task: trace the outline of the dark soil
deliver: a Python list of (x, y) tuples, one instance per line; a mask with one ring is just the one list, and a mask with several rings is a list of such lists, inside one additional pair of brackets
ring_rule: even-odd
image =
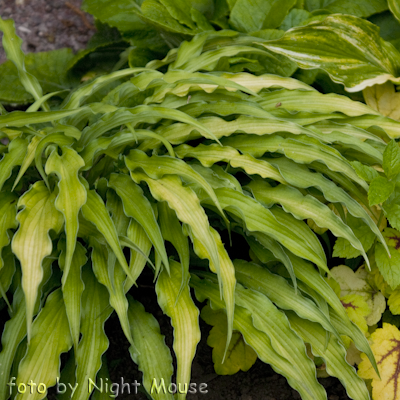
[[(10, 18), (14, 19), (18, 34), (24, 41), (22, 49), (26, 52), (37, 52), (58, 49), (64, 47), (70, 47), (75, 51), (84, 48), (87, 42), (95, 30), (91, 16), (80, 11), (80, 0), (0, 0), (0, 16), (4, 19)], [(207, 338), (209, 327), (201, 320), (202, 339), (198, 346), (197, 353), (193, 363), (192, 374), (192, 382), (207, 384), (208, 394), (194, 394), (186, 396), (190, 400), (198, 400), (202, 399), (213, 400), (293, 400), (300, 399), (300, 395), (287, 384), (286, 379), (274, 372), (271, 367), (259, 361), (247, 372), (241, 372), (231, 376), (219, 376), (214, 373), (211, 350), (207, 345)], [(106, 326), (106, 331), (110, 341), (110, 347), (107, 353), (111, 382), (121, 382), (121, 376), (127, 382), (132, 382), (136, 379), (140, 382), (141, 374), (131, 359), (128, 351), (129, 345), (122, 332), (117, 317), (111, 317)], [(144, 304), (148, 312), (152, 312), (160, 322), (162, 332), (166, 337), (167, 344), (172, 348), (173, 333), (167, 317), (162, 312), (157, 305), (154, 290), (139, 285), (138, 289), (133, 292), (133, 296)], [(329, 400), (348, 400), (345, 390), (338, 380), (333, 378), (320, 379), (327, 391)], [(117, 397), (131, 399), (146, 400), (147, 396), (142, 392), (137, 394), (124, 394)], [(6, 60), (4, 52), (0, 44), (0, 64)]]
[[(12, 18), (15, 22), (17, 34), (23, 39), (23, 44), (22, 48), (24, 52), (39, 52), (69, 47), (76, 51), (85, 47), (86, 43), (95, 31), (93, 24), (93, 18), (80, 10), (81, 0), (0, 0), (0, 16), (4, 19)], [(0, 44), (0, 63), (5, 62), (5, 54)]]

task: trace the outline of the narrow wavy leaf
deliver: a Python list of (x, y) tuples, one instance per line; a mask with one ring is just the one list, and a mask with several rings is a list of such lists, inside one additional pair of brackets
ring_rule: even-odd
[[(137, 351), (130, 348), (131, 357), (138, 366), (143, 375), (143, 385), (152, 398), (156, 400), (173, 400), (174, 396), (167, 391), (162, 390), (158, 391), (157, 388), (162, 387), (161, 382), (166, 388), (170, 385), (173, 372), (172, 357), (169, 349), (165, 343), (165, 338), (160, 332), (160, 327), (154, 316), (150, 313), (146, 312), (142, 304), (129, 296), (129, 305), (128, 314), (134, 342), (136, 343)], [(180, 384), (180, 389), (183, 390), (184, 386)], [(156, 353), (153, 349), (157, 349)]]
[(51, 254), (52, 250), (52, 242), (49, 235), (49, 231), (52, 230), (58, 232), (62, 229), (63, 219), (62, 215), (55, 207), (56, 192), (50, 193), (42, 181), (38, 181), (18, 200), (18, 207), (24, 207), (16, 216), (20, 226), (13, 239), (12, 244), (13, 253), (17, 256), (21, 264), (22, 274), (22, 285), (26, 299), (26, 310), (28, 341), (30, 341), (31, 335), (31, 326), (34, 308), (38, 292), (38, 288), (43, 277), (42, 262), (45, 257)]
[[(158, 302), (163, 312), (171, 318), (171, 323), (174, 329), (174, 342), (173, 346), (177, 361), (177, 384), (183, 388), (185, 384), (189, 385), (191, 373), (191, 366), (195, 353), (197, 344), (200, 340), (199, 315), (199, 311), (195, 305), (191, 297), (188, 284), (179, 297), (180, 288), (180, 284), (182, 277), (181, 267), (178, 263), (170, 260), (170, 278), (165, 270), (160, 273), (156, 285), (156, 290)], [(186, 399), (186, 393), (178, 393), (177, 399)]]
[(61, 148), (63, 153), (61, 157), (56, 151), (52, 152), (46, 163), (45, 170), (47, 174), (54, 173), (58, 176), (59, 180), (58, 184), (59, 192), (55, 202), (56, 209), (63, 214), (65, 223), (65, 229), (67, 244), (65, 258), (65, 264), (62, 281), (64, 285), (67, 280), (75, 249), (78, 230), (79, 226), (78, 215), (81, 208), (86, 202), (87, 197), (85, 188), (78, 178), (79, 171), (84, 165), (82, 158), (72, 149), (65, 146)]

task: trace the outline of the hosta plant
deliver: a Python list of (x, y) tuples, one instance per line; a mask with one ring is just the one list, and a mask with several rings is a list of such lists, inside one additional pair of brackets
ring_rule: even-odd
[[(369, 183), (353, 166), (355, 161), (376, 171), (384, 165), (389, 140), (400, 136), (400, 124), (366, 105), (335, 94), (324, 95), (299, 80), (277, 76), (215, 71), (222, 53), (239, 54), (244, 50), (236, 43), (213, 52), (203, 51), (204, 43), (223, 38), (227, 33), (201, 34), (170, 53), (164, 61), (154, 61), (146, 67), (122, 69), (80, 85), (61, 102), (49, 102), (56, 93), (45, 95), (36, 77), (27, 72), (12, 21), (0, 21), (5, 51), (18, 70), (21, 82), (36, 101), (25, 111), (2, 112), (0, 123), (3, 156), (0, 162), (0, 272), (1, 294), (9, 316), (2, 333), (0, 398), (25, 398), (18, 390), (18, 383), (33, 381), (49, 387), (57, 384), (60, 374), (75, 388), (72, 399), (89, 399), (87, 382), (105, 374), (103, 357), (109, 342), (104, 330), (105, 321), (115, 312), (130, 346), (130, 355), (143, 373), (143, 385), (153, 399), (174, 398), (170, 392), (154, 390), (154, 380), (170, 385), (173, 373), (172, 357), (157, 322), (135, 296), (135, 283), (146, 267), (153, 271), (158, 304), (173, 326), (178, 399), (185, 399), (191, 374), (191, 363), (200, 339), (199, 310), (191, 295), (209, 303), (201, 312), (204, 319), (214, 327), (215, 362), (221, 369), (238, 356), (247, 370), (256, 356), (282, 374), (304, 399), (327, 399), (325, 391), (316, 378), (316, 364), (324, 363), (327, 373), (340, 379), (352, 399), (369, 399), (369, 392), (364, 382), (346, 361), (346, 348), (351, 340), (379, 374), (371, 348), (362, 331), (350, 319), (338, 296), (324, 277), (330, 274), (324, 249), (314, 230), (326, 229), (358, 251), (364, 257), (367, 269), (371, 263), (361, 242), (347, 221), (354, 218), (389, 255), (389, 248), (377, 224), (383, 217), (379, 205), (369, 206)], [(233, 259), (230, 239), (239, 236), (243, 259)], [(231, 347), (242, 349), (249, 357), (240, 357)], [(43, 399), (47, 392), (36, 392), (30, 398)], [(67, 361), (60, 363), (62, 353)]]
[[(324, 92), (333, 92), (346, 94), (341, 85), (334, 84), (327, 76), (325, 66), (318, 65), (309, 71), (298, 68), (298, 59), (291, 57), (297, 51), (304, 53), (322, 50), (319, 54), (331, 54), (334, 59), (342, 58), (345, 63), (350, 53), (353, 59), (352, 67), (360, 67), (360, 57), (363, 64), (376, 64), (373, 69), (376, 74), (381, 66), (387, 71), (388, 61), (377, 56), (367, 57), (377, 46), (370, 46), (371, 39), (378, 44), (382, 38), (399, 49), (400, 37), (399, 11), (394, 1), (378, 0), (360, 0), (349, 2), (338, 0), (256, 0), (144, 0), (83, 0), (82, 8), (93, 15), (96, 21), (97, 32), (84, 49), (74, 56), (69, 48), (51, 52), (27, 54), (26, 69), (37, 77), (45, 93), (56, 91), (69, 90), (78, 84), (80, 78), (87, 79), (128, 66), (145, 66), (150, 60), (163, 58), (171, 48), (176, 48), (185, 40), (189, 40), (197, 34), (226, 30), (241, 37), (238, 44), (256, 49), (253, 53), (248, 51), (238, 56), (225, 55), (218, 67), (225, 71), (237, 72), (245, 70), (257, 75), (271, 73), (283, 76), (293, 76), (309, 84), (314, 84)], [(0, 66), (0, 78), (3, 82), (0, 92), (0, 101), (7, 103), (29, 103), (34, 97), (18, 83), (18, 72), (10, 60)], [(284, 46), (296, 47), (293, 54), (275, 44), (267, 49), (261, 46), (260, 42), (279, 39), (292, 28), (305, 26), (312, 23), (317, 26), (300, 34), (291, 33), (289, 41), (284, 38)], [(319, 24), (345, 14), (345, 21), (329, 23), (323, 29), (317, 29)], [(359, 50), (354, 50), (353, 37), (366, 38)], [(369, 78), (359, 69), (357, 75), (350, 74), (349, 78), (363, 81)], [(209, 49), (227, 46), (226, 39), (208, 45)], [(335, 52), (331, 51), (330, 42), (342, 43)], [(336, 31), (343, 29), (343, 35), (333, 34), (332, 29)], [(225, 61), (227, 56), (233, 59), (229, 66)], [(369, 29), (366, 35), (361, 34), (365, 26)], [(352, 94), (352, 98), (360, 99), (360, 95)], [(306, 44), (312, 36), (311, 47)], [(389, 68), (389, 73), (398, 74)], [(354, 32), (347, 37), (349, 31)]]

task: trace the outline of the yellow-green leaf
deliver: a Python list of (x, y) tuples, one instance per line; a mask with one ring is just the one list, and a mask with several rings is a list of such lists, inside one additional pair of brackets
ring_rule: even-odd
[[(156, 319), (151, 313), (147, 313), (142, 304), (129, 297), (129, 308), (128, 312), (133, 338), (139, 353), (131, 347), (130, 352), (133, 359), (143, 373), (143, 385), (154, 400), (171, 400), (175, 397), (167, 391), (162, 390), (158, 391), (157, 389), (163, 382), (166, 388), (170, 385), (173, 372), (172, 357), (169, 349), (166, 345), (164, 336), (160, 332), (160, 327)], [(178, 389), (184, 389), (183, 384)]]
[(81, 326), (82, 338), (80, 341), (75, 355), (77, 367), (76, 374), (78, 385), (72, 399), (75, 400), (81, 400), (88, 399), (91, 393), (88, 389), (88, 382), (89, 378), (96, 383), (96, 375), (101, 366), (101, 358), (103, 353), (107, 350), (109, 342), (104, 330), (104, 324), (111, 314), (112, 309), (108, 307), (108, 296), (106, 290), (96, 279), (90, 268), (84, 268), (83, 273), (85, 288), (82, 298), (82, 328)]
[(366, 102), (369, 106), (383, 115), (392, 118), (396, 120), (400, 120), (400, 93), (397, 93), (395, 90), (394, 84), (389, 81), (382, 84), (378, 84), (370, 87), (365, 88), (363, 91), (364, 98)]
[(43, 276), (42, 265), (42, 260), (52, 252), (52, 242), (48, 232), (51, 230), (58, 232), (61, 230), (63, 222), (63, 216), (55, 207), (56, 192), (49, 192), (43, 181), (37, 181), (19, 200), (18, 207), (24, 207), (17, 216), (20, 226), (13, 239), (11, 248), (20, 261), (22, 270), (22, 285), (26, 299), (26, 308), (28, 340), (30, 340), (31, 334), (31, 325), (33, 316), (34, 306), (37, 298), (38, 288)]
[[(385, 298), (382, 293), (376, 291), (372, 288), (367, 279), (366, 272), (362, 267), (355, 272), (350, 268), (344, 265), (342, 265), (331, 269), (331, 276), (340, 286), (341, 293), (340, 291), (339, 297), (347, 312), (350, 318), (355, 322), (349, 313), (352, 308), (353, 300), (355, 300), (357, 304), (361, 305), (360, 301), (348, 296), (356, 295), (362, 297), (366, 303), (367, 307), (363, 306), (365, 310), (362, 314), (365, 316), (366, 322), (369, 326), (371, 326), (379, 322), (386, 307), (386, 303)], [(366, 312), (368, 307), (369, 312)], [(332, 279), (328, 279), (329, 282)]]
[[(156, 285), (156, 289), (158, 302), (163, 312), (171, 318), (171, 323), (174, 329), (174, 342), (173, 346), (177, 361), (177, 373), (176, 382), (183, 388), (185, 384), (189, 385), (191, 374), (191, 366), (195, 353), (196, 347), (201, 337), (198, 318), (199, 312), (191, 297), (188, 284), (179, 296), (182, 276), (182, 270), (179, 263), (170, 260), (170, 277), (164, 268), (159, 276)], [(177, 398), (181, 400), (186, 398), (186, 393), (178, 393)]]
[[(81, 270), (83, 265), (87, 262), (86, 249), (78, 242), (75, 248), (70, 267), (71, 269), (71, 274), (66, 278), (62, 287), (63, 295), (72, 338), (74, 342), (74, 348), (77, 349), (79, 340), (81, 317), (81, 297), (84, 287), (81, 277)], [(59, 265), (65, 275), (66, 265), (66, 244), (64, 240), (60, 240), (57, 247), (62, 250), (58, 260)]]
[[(32, 381), (38, 384), (43, 383), (47, 388), (56, 384), (56, 379), (60, 374), (60, 355), (70, 349), (72, 345), (72, 339), (69, 330), (68, 321), (65, 310), (61, 289), (59, 289), (50, 294), (43, 309), (35, 320), (32, 327), (32, 338), (28, 346), (26, 354), (24, 358), (19, 365), (16, 382), (26, 383)], [(28, 398), (34, 400), (40, 400), (45, 396), (38, 391), (34, 391)], [(16, 399), (20, 400), (27, 396), (22, 394), (17, 394)]]
[(57, 174), (59, 181), (58, 185), (59, 193), (56, 199), (55, 204), (56, 208), (63, 214), (65, 222), (65, 229), (67, 244), (65, 258), (65, 264), (62, 281), (64, 286), (67, 279), (71, 265), (76, 244), (76, 240), (79, 226), (78, 215), (81, 208), (86, 202), (87, 197), (85, 187), (80, 181), (78, 175), (79, 170), (85, 165), (82, 158), (71, 148), (65, 146), (61, 148), (63, 153), (61, 157), (57, 151), (53, 151), (47, 161), (45, 169), (47, 174), (53, 173)]
[(133, 280), (133, 278), (121, 247), (115, 225), (114, 224), (110, 216), (102, 199), (94, 189), (87, 192), (87, 201), (82, 208), (82, 214), (86, 220), (93, 223), (105, 238), (113, 251), (126, 274)]
[(388, 305), (391, 313), (395, 315), (399, 315), (400, 313), (400, 289), (398, 288), (392, 292), (389, 297), (388, 301)]
[(143, 173), (135, 172), (131, 172), (132, 177), (136, 182), (144, 181), (148, 184), (151, 192), (154, 198), (159, 201), (167, 201), (169, 206), (175, 211), (180, 221), (189, 225), (193, 234), (203, 245), (207, 250), (210, 260), (214, 265), (219, 274), (219, 259), (217, 246), (211, 232), (207, 216), (204, 210), (201, 206), (198, 198), (192, 189), (183, 186), (182, 182), (179, 177), (172, 175), (167, 176), (157, 180), (152, 179)]
[(377, 361), (381, 380), (376, 374), (365, 354), (361, 354), (362, 361), (359, 365), (358, 374), (365, 379), (372, 379), (372, 395), (374, 400), (384, 400), (388, 399), (395, 400), (400, 400), (400, 372), (398, 366), (400, 362), (400, 331), (393, 325), (384, 322), (382, 328), (377, 329), (371, 336), (371, 347)]
[(213, 359), (215, 371), (220, 375), (232, 375), (238, 372), (239, 370), (246, 371), (250, 369), (257, 359), (257, 355), (253, 349), (248, 345), (245, 342), (241, 333), (236, 331), (233, 332), (231, 340), (228, 347), (226, 356), (224, 356), (224, 351), (226, 343), (227, 331), (227, 326), (225, 313), (221, 310), (217, 311), (213, 311), (210, 306), (206, 305), (201, 312), (201, 316), (208, 324), (213, 326), (210, 332), (206, 343), (213, 348)]

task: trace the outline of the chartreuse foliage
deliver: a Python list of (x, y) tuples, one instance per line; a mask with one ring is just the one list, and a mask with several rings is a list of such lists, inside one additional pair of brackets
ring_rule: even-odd
[[(109, 344), (103, 326), (114, 310), (129, 344), (132, 359), (143, 373), (143, 385), (154, 399), (172, 399), (171, 393), (151, 390), (154, 379), (169, 386), (173, 374), (172, 357), (155, 319), (136, 298), (135, 284), (147, 266), (154, 275), (156, 297), (161, 310), (170, 318), (174, 334), (173, 350), (177, 361), (176, 381), (181, 389), (189, 386), (191, 365), (200, 336), (198, 307), (192, 296), (210, 302), (201, 315), (214, 326), (209, 339), (217, 371), (228, 374), (249, 369), (256, 356), (282, 374), (304, 399), (327, 399), (324, 387), (317, 381), (315, 362), (307, 355), (306, 344), (310, 345), (312, 355), (322, 359), (328, 373), (339, 378), (352, 399), (369, 399), (369, 392), (364, 382), (346, 361), (346, 350), (351, 340), (377, 372), (378, 367), (364, 332), (381, 317), (384, 301), (369, 297), (369, 288), (378, 286), (394, 310), (398, 308), (397, 231), (380, 229), (386, 218), (397, 229), (399, 150), (394, 138), (400, 137), (400, 123), (365, 104), (336, 94), (323, 94), (303, 82), (270, 74), (277, 59), (262, 46), (266, 38), (228, 31), (200, 33), (167, 54), (163, 60), (153, 60), (144, 67), (119, 69), (79, 85), (61, 102), (44, 95), (39, 79), (27, 72), (12, 23), (1, 20), (6, 53), (17, 69), (25, 89), (37, 101), (26, 111), (3, 112), (0, 118), (1, 149), (0, 172), (0, 290), (5, 302), (12, 298), (2, 336), (0, 390), (7, 399), (7, 383), (16, 371), (17, 382), (31, 379), (53, 385), (60, 373), (79, 386), (72, 398), (87, 399), (92, 393), (82, 390), (85, 381), (108, 375), (104, 355)], [(204, 15), (212, 12), (213, 1), (202, 1), (188, 11), (186, 2), (145, 0), (139, 8), (127, 1), (127, 15), (149, 21), (167, 12), (175, 18), (159, 18), (171, 32), (185, 34), (176, 19), (197, 33), (190, 21), (205, 27)], [(287, 26), (300, 15), (285, 16), (296, 3), (252, 2), (237, 0), (231, 7), (230, 22), (246, 31)], [(328, 266), (326, 252), (306, 220), (317, 229), (327, 229), (338, 239), (334, 250), (341, 258), (363, 256), (370, 275), (358, 274), (343, 282)], [(240, 11), (251, 3), (268, 17), (248, 22)], [(233, 260), (230, 239), (241, 238), (242, 259)], [(258, 76), (243, 72), (244, 64), (261, 66)], [(360, 313), (347, 314), (345, 304), (360, 308)], [(60, 366), (60, 354), (68, 352), (68, 363)], [(146, 40), (152, 41), (157, 33), (149, 29)], [(324, 280), (328, 272), (340, 285)], [(332, 13), (341, 5), (332, 3)], [(185, 399), (185, 389), (176, 398)], [(313, 2), (304, 2), (311, 11)]]

